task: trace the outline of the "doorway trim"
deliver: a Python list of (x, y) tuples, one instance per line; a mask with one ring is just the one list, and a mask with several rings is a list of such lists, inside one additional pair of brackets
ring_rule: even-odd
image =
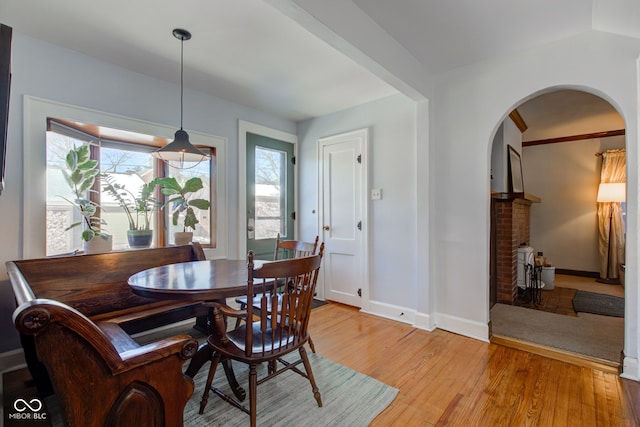
[[(247, 221), (246, 214), (247, 210), (246, 201), (246, 148), (247, 144), (246, 137), (247, 132), (294, 144), (294, 156), (298, 157), (298, 139), (297, 135), (278, 130), (239, 119), (238, 124), (238, 214), (238, 252), (236, 255), (236, 259), (245, 259), (247, 250), (246, 240), (247, 230)], [(294, 210), (298, 213), (298, 168), (294, 168)], [(294, 235), (296, 239), (298, 235), (298, 225), (299, 221), (295, 221), (294, 226)]]
[[(535, 141), (531, 144), (522, 141), (520, 149), (529, 146), (575, 141), (583, 139), (598, 139), (609, 136), (624, 136), (624, 148), (627, 152), (626, 169), (627, 182), (634, 177), (633, 158), (629, 156), (629, 151), (631, 138), (629, 132), (630, 122), (625, 116), (623, 107), (606, 93), (596, 89), (592, 86), (551, 86), (532, 91), (527, 97), (521, 98), (511, 106), (510, 111), (518, 108), (528, 101), (549, 93), (565, 90), (571, 90), (583, 92), (600, 98), (614, 108), (624, 121), (624, 129), (609, 132), (599, 132), (591, 134), (581, 134)], [(624, 291), (625, 305), (624, 327), (622, 350), (623, 360), (618, 368), (622, 377), (637, 381), (638, 377), (625, 375), (630, 369), (634, 374), (638, 371), (637, 358), (630, 359), (626, 352), (630, 336), (636, 336), (628, 333), (630, 304), (634, 304), (629, 297), (629, 288), (625, 287)], [(488, 147), (488, 172), (492, 170), (493, 143), (499, 128), (511, 115), (505, 114), (492, 131)], [(534, 347), (540, 344), (530, 343), (524, 339), (523, 343), (516, 343), (514, 347), (530, 351), (529, 343)], [(628, 207), (627, 214), (627, 223), (631, 228), (636, 223), (631, 219), (636, 216), (631, 213)], [(487, 301), (489, 324), (491, 326), (491, 299), (489, 292)], [(629, 257), (629, 247), (630, 241), (627, 237), (625, 241), (625, 251)], [(490, 225), (493, 218), (491, 207), (487, 210)], [(559, 360), (563, 360), (564, 355), (562, 349), (558, 349)], [(490, 326), (488, 339), (493, 342), (493, 333)], [(585, 356), (587, 361), (585, 366), (590, 366), (589, 355)], [(491, 236), (488, 237), (488, 248), (491, 244)], [(503, 342), (498, 334), (497, 342)], [(491, 175), (487, 174), (488, 183), (491, 179)], [(492, 284), (490, 279), (488, 285), (490, 289)], [(488, 269), (491, 270), (491, 263)], [(632, 194), (627, 191), (627, 195)]]

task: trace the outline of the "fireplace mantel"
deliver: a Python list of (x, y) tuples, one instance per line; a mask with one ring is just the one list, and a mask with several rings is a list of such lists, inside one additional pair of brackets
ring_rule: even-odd
[(497, 200), (502, 201), (512, 201), (516, 199), (520, 199), (528, 201), (532, 203), (541, 203), (542, 199), (537, 196), (527, 193), (508, 193), (492, 192), (491, 197)]

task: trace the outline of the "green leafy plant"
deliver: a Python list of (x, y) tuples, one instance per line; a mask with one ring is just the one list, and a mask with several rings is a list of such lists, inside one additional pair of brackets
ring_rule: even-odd
[(186, 181), (184, 185), (180, 185), (174, 177), (166, 177), (164, 178), (156, 178), (156, 184), (160, 186), (162, 194), (168, 197), (164, 205), (165, 207), (171, 204), (172, 214), (172, 222), (174, 226), (177, 225), (180, 214), (184, 212), (183, 232), (190, 228), (194, 230), (196, 226), (199, 222), (195, 214), (194, 208), (205, 210), (209, 209), (211, 204), (208, 200), (202, 199), (190, 199), (190, 196), (204, 187), (201, 178), (197, 177), (191, 178)]
[(100, 206), (89, 198), (86, 195), (96, 191), (92, 188), (99, 173), (98, 162), (90, 159), (89, 145), (83, 145), (81, 146), (72, 148), (67, 154), (65, 159), (67, 170), (63, 170), (64, 176), (74, 195), (74, 200), (65, 199), (75, 207), (82, 214), (82, 220), (72, 224), (64, 231), (81, 226), (84, 228), (81, 236), (84, 241), (88, 242), (97, 236), (105, 237), (108, 235), (101, 230), (103, 225), (107, 225), (105, 221), (95, 215)]
[(127, 217), (130, 230), (150, 230), (151, 213), (162, 205), (154, 196), (154, 190), (157, 184), (155, 180), (142, 185), (140, 192), (137, 196), (129, 190), (123, 185), (116, 182), (112, 175), (108, 174), (103, 174), (104, 182), (103, 189), (112, 195), (123, 209)]

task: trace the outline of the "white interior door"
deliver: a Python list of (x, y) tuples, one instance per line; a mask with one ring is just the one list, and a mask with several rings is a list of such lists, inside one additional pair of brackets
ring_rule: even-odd
[(358, 307), (362, 307), (363, 286), (366, 281), (366, 268), (364, 246), (366, 231), (366, 201), (363, 197), (363, 188), (366, 188), (366, 175), (364, 166), (367, 129), (357, 131), (321, 139), (319, 143), (319, 156), (321, 162), (319, 182), (320, 186), (320, 227), (322, 240), (325, 244), (322, 281), (325, 299), (331, 300)]

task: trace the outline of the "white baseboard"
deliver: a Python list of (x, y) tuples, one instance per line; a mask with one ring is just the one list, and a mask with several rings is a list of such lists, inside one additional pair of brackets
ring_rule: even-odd
[(472, 321), (462, 318), (441, 313), (434, 313), (435, 327), (451, 332), (479, 340), (485, 342), (489, 342), (489, 331), (488, 324)]
[(433, 318), (429, 314), (417, 312), (415, 316), (414, 327), (431, 332), (436, 329), (436, 328), (433, 322)]
[(408, 308), (375, 301), (369, 301), (368, 306), (368, 310), (361, 310), (362, 312), (389, 319), (399, 321), (399, 322), (411, 324), (413, 327), (431, 332), (435, 329), (431, 316), (425, 313), (420, 313), (413, 309)]
[(397, 321), (404, 323), (413, 324), (415, 316), (415, 310), (413, 310), (402, 307), (370, 300), (368, 303), (368, 310), (362, 309), (361, 312)]
[(431, 331), (437, 328), (479, 340), (485, 342), (489, 342), (489, 332), (488, 325), (466, 319), (439, 313), (432, 315), (417, 312), (416, 310), (375, 301), (369, 301), (367, 310), (361, 310), (362, 312), (397, 321), (410, 324), (416, 328)]
[(623, 378), (632, 380), (636, 381), (640, 381), (640, 373), (639, 369), (640, 367), (639, 362), (637, 358), (631, 358), (625, 356), (623, 362), (623, 366), (622, 373), (619, 375)]
[(0, 354), (0, 373), (6, 372), (25, 367), (26, 365), (22, 348), (18, 349), (5, 352)]

